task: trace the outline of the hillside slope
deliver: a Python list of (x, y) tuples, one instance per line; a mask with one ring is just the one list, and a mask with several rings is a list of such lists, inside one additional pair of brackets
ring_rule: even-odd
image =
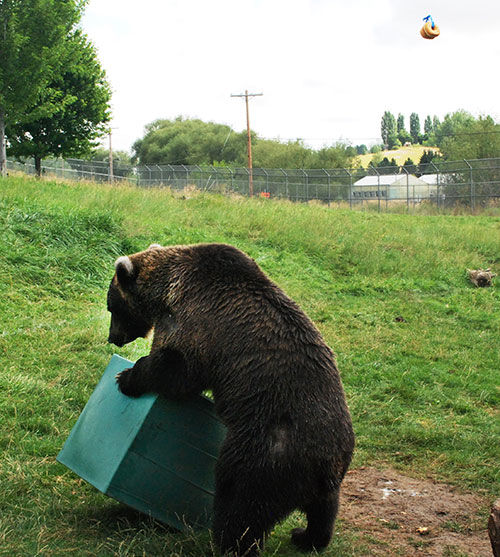
[[(499, 485), (494, 417), (498, 408), (497, 374), (500, 367), (500, 295), (497, 287), (478, 290), (466, 280), (466, 268), (488, 267), (500, 271), (500, 218), (482, 216), (439, 216), (375, 214), (274, 201), (191, 193), (174, 195), (167, 190), (149, 190), (13, 178), (0, 180), (0, 291), (0, 360), (0, 445), (4, 454), (0, 464), (2, 524), (0, 528), (0, 554), (59, 555), (87, 546), (89, 555), (118, 555), (124, 539), (133, 547), (127, 555), (168, 554), (202, 556), (206, 538), (182, 538), (183, 554), (178, 539), (130, 514), (132, 525), (114, 518), (114, 505), (55, 462), (55, 457), (114, 351), (133, 360), (148, 352), (148, 340), (118, 350), (107, 344), (106, 291), (117, 256), (143, 249), (152, 243), (228, 242), (247, 252), (313, 319), (337, 355), (357, 435), (357, 446), (353, 467), (390, 465), (418, 477), (427, 476), (459, 486), (498, 494)], [(345, 536), (340, 536), (325, 555), (354, 555)], [(276, 539), (268, 555), (291, 555), (286, 548), (274, 554)], [(277, 540), (288, 539), (288, 527), (278, 531)]]
[[(439, 152), (438, 147), (428, 147), (420, 145), (412, 145), (407, 147), (403, 147), (393, 150), (385, 150), (375, 156), (382, 158), (386, 157), (390, 160), (395, 159), (397, 165), (402, 166), (409, 157), (412, 160), (414, 164), (419, 164), (421, 158), (424, 152), (429, 150)], [(364, 155), (358, 155), (356, 162), (364, 168), (366, 168), (375, 155), (371, 153), (368, 153)]]

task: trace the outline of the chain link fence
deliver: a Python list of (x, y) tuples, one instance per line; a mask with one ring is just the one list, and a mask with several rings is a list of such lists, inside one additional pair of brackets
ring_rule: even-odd
[[(267, 198), (285, 199), (296, 202), (307, 202), (315, 200), (322, 203), (356, 208), (374, 205), (381, 211), (398, 204), (414, 207), (423, 203), (433, 204), (438, 208), (466, 207), (472, 211), (494, 205), (500, 205), (500, 158), (429, 163), (424, 165), (347, 169), (289, 169), (241, 168), (191, 165), (153, 165), (131, 166), (118, 163), (114, 165), (112, 172), (107, 161), (86, 161), (74, 159), (43, 161), (41, 174), (66, 179), (111, 182), (125, 181), (140, 187), (168, 187), (176, 190), (193, 189), (224, 194), (252, 195)], [(33, 164), (8, 160), (7, 169), (34, 174), (35, 168)]]

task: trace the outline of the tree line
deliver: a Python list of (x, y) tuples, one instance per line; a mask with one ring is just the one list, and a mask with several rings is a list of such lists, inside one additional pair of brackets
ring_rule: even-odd
[[(146, 125), (144, 136), (134, 143), (132, 162), (139, 164), (160, 164), (183, 165), (247, 166), (247, 131), (237, 132), (227, 125), (180, 117), (173, 119), (160, 119)], [(254, 167), (275, 168), (333, 168), (350, 166), (357, 155), (357, 150), (349, 144), (339, 143), (316, 150), (308, 147), (300, 140), (284, 142), (262, 138), (252, 131), (252, 147), (253, 163)]]
[[(247, 166), (247, 132), (236, 132), (226, 125), (179, 117), (171, 120), (159, 119), (146, 126), (143, 137), (134, 143), (132, 162), (139, 164), (207, 165)], [(369, 151), (376, 154), (386, 148), (396, 148), (407, 142), (422, 144), (430, 148), (424, 152), (420, 161), (407, 160), (404, 165), (408, 167), (427, 163), (437, 156), (447, 160), (500, 157), (500, 126), (489, 116), (474, 117), (464, 110), (446, 114), (442, 122), (437, 116), (425, 118), (424, 133), (421, 133), (419, 117), (415, 112), (410, 116), (410, 132), (406, 132), (404, 118), (400, 113), (397, 119), (388, 111), (382, 118), (382, 133), (383, 145), (374, 144)], [(284, 142), (262, 138), (252, 131), (252, 143), (253, 161), (255, 167), (272, 168), (341, 168), (355, 166), (357, 155), (368, 153), (367, 145), (351, 145), (347, 143), (338, 143), (318, 149), (309, 148), (301, 140)], [(382, 167), (397, 166), (395, 160), (375, 156), (372, 166)]]
[(405, 120), (403, 114), (398, 114), (397, 118), (389, 111), (385, 111), (381, 119), (381, 135), (384, 148), (391, 150), (396, 149), (405, 143), (420, 144), (431, 147), (438, 147), (445, 160), (496, 158), (500, 156), (500, 124), (496, 123), (490, 115), (475, 117), (463, 109), (446, 115), (442, 121), (436, 116), (426, 115), (422, 132), (419, 115), (415, 113), (410, 114), (409, 131), (405, 128)]

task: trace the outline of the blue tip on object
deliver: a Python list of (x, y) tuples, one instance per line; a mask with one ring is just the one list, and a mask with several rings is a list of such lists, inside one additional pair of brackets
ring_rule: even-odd
[(427, 15), (427, 16), (423, 18), (423, 21), (427, 21), (426, 22), (430, 19), (433, 30), (435, 26), (435, 24), (431, 15)]
[(225, 427), (215, 414), (213, 401), (201, 395), (192, 401), (174, 402), (152, 394), (144, 395), (136, 399), (125, 396), (118, 389), (115, 378), (116, 373), (133, 366), (133, 362), (114, 355), (56, 459), (102, 492), (179, 530), (189, 527), (206, 528), (210, 526), (212, 515), (215, 469), (218, 453), (225, 435)]

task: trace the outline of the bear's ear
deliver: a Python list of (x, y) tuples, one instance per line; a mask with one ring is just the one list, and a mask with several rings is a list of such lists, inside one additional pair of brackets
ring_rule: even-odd
[(123, 256), (118, 258), (115, 262), (115, 266), (116, 274), (119, 284), (125, 287), (129, 286), (135, 279), (137, 275), (137, 271), (134, 267), (132, 260), (127, 256)]
[(162, 247), (160, 244), (154, 243), (152, 244), (148, 247), (148, 250), (154, 249), (158, 249)]

